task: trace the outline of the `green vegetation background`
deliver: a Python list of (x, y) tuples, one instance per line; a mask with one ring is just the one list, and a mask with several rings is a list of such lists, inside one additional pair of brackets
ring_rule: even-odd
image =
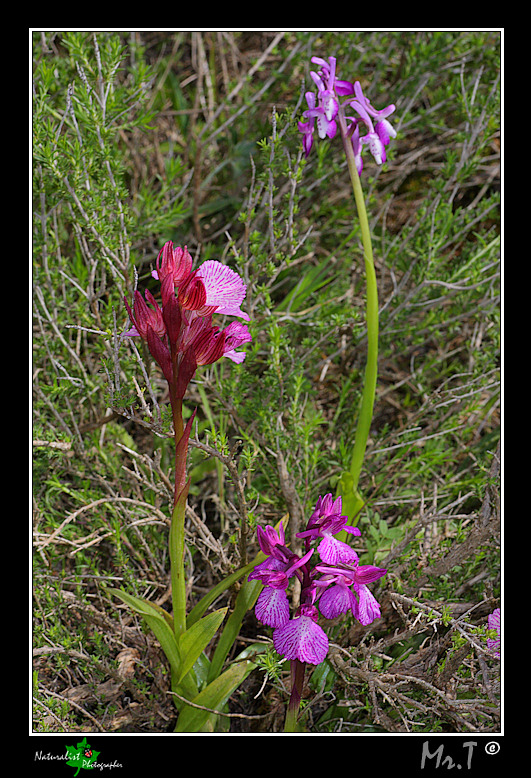
[[(225, 361), (198, 372), (186, 409), (198, 408), (197, 440), (190, 455), (193, 478), (189, 512), (188, 563), (191, 603), (254, 552), (255, 528), (290, 514), (291, 531), (349, 463), (365, 359), (364, 285), (359, 232), (340, 142), (319, 142), (304, 161), (297, 126), (303, 110), (312, 55), (337, 56), (339, 78), (359, 80), (376, 108), (395, 102), (398, 137), (389, 148), (387, 164), (379, 169), (367, 157), (363, 177), (372, 228), (381, 307), (379, 380), (373, 425), (360, 485), (366, 504), (360, 516), (362, 561), (385, 565), (390, 572), (375, 587), (383, 617), (368, 629), (346, 619), (328, 625), (334, 649), (308, 682), (305, 719), (308, 732), (499, 731), (499, 663), (483, 652), (487, 614), (500, 604), (499, 512), (500, 362), (500, 34), (495, 32), (45, 32), (33, 32), (33, 285), (34, 727), (36, 731), (172, 732), (175, 717), (163, 655), (149, 631), (105, 592), (114, 585), (169, 607), (167, 541), (172, 449), (163, 380), (139, 345), (119, 338), (128, 324), (122, 297), (150, 285), (150, 271), (165, 240), (188, 246), (194, 257), (225, 261), (245, 277), (253, 342), (241, 367)], [(231, 699), (222, 726), (226, 731), (281, 731), (288, 673), (270, 649), (262, 666)], [(243, 625), (240, 646), (271, 637), (250, 612)]]

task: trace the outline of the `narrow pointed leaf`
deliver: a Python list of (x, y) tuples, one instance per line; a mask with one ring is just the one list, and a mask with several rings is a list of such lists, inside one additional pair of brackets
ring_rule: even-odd
[(244, 618), (248, 610), (253, 608), (263, 586), (262, 582), (255, 580), (243, 582), (237, 597), (234, 608), (222, 632), (211, 662), (208, 679), (210, 681), (214, 680), (219, 674), (223, 666), (223, 664), (239, 633)]
[(163, 609), (144, 600), (117, 589), (109, 590), (143, 617), (155, 635), (161, 646), (175, 674), (180, 672), (181, 663), (179, 651), (175, 638), (171, 624), (171, 617)]
[(229, 608), (225, 607), (205, 616), (195, 623), (182, 634), (179, 640), (179, 650), (182, 660), (180, 673), (178, 677), (179, 683), (194, 665), (196, 661), (217, 632)]
[(152, 603), (144, 599), (135, 597), (119, 589), (112, 588), (108, 590), (119, 597), (135, 611), (143, 615), (159, 615), (167, 622), (169, 627), (173, 629), (173, 620), (171, 614), (163, 608), (155, 603)]
[(261, 560), (257, 559), (245, 566), (237, 570), (228, 576), (211, 589), (209, 593), (203, 597), (189, 613), (187, 619), (187, 626), (189, 627), (197, 621), (205, 612), (208, 608), (225, 590), (229, 588), (244, 575), (250, 573)]
[[(223, 707), (231, 695), (256, 666), (252, 661), (242, 661), (234, 664), (190, 701), (210, 709), (219, 710)], [(206, 724), (207, 720), (212, 714), (207, 711), (187, 706), (180, 712), (175, 732), (198, 732)]]

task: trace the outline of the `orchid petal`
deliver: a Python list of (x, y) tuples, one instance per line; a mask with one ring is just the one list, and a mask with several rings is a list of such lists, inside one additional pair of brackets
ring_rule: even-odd
[(319, 664), (324, 660), (327, 654), (329, 645), (327, 637), (323, 630), (310, 616), (300, 615), (274, 631), (273, 640), (275, 650), (280, 654), (291, 660), (297, 659), (302, 662), (306, 662), (314, 665)]
[(363, 585), (359, 587), (358, 592), (359, 598), (358, 613), (356, 617), (360, 623), (364, 626), (371, 624), (376, 619), (381, 617), (380, 605), (367, 587)]
[(355, 562), (359, 559), (357, 553), (347, 544), (330, 535), (325, 535), (318, 547), (318, 551), (322, 561), (328, 564), (334, 565), (341, 562), (347, 563), (351, 561)]
[(206, 307), (215, 306), (217, 313), (237, 316), (249, 320), (250, 316), (239, 308), (246, 294), (246, 286), (238, 274), (230, 268), (215, 260), (207, 260), (198, 269), (197, 274), (204, 284), (206, 291)]
[(336, 79), (334, 84), (334, 88), (337, 95), (342, 96), (347, 96), (354, 93), (354, 87), (352, 83), (348, 81)]
[(387, 573), (388, 570), (371, 565), (361, 565), (356, 568), (356, 572), (355, 579), (358, 584), (367, 584), (377, 580)]
[(326, 60), (318, 56), (312, 56), (311, 58), (311, 62), (318, 65), (322, 67), (328, 68), (328, 64)]
[(386, 119), (383, 119), (377, 123), (375, 127), (375, 130), (383, 144), (386, 145), (390, 142), (391, 137), (395, 138), (397, 134), (396, 130), (392, 126)]
[(237, 351), (235, 350), (224, 352), (223, 356), (228, 358), (235, 363), (240, 364), (245, 360), (246, 356), (246, 352)]
[(371, 132), (362, 138), (362, 143), (368, 145), (370, 151), (374, 158), (375, 162), (380, 165), (386, 162), (386, 154), (385, 147), (379, 136), (375, 132)]
[(255, 607), (255, 614), (258, 620), (264, 624), (276, 628), (281, 627), (289, 621), (289, 604), (285, 589), (276, 589), (269, 587), (264, 587), (258, 598)]
[(317, 73), (311, 70), (310, 75), (312, 79), (316, 85), (319, 91), (320, 92), (325, 90), (325, 86), (320, 75)]
[(340, 615), (346, 613), (349, 609), (356, 613), (357, 607), (357, 601), (353, 592), (345, 584), (337, 584), (330, 587), (324, 591), (319, 601), (319, 609), (325, 618), (335, 618)]

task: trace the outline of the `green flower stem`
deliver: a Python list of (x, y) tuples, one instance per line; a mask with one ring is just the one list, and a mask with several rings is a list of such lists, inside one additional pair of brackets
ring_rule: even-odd
[(182, 438), (184, 430), (184, 425), (182, 413), (182, 400), (177, 398), (172, 398), (171, 402), (172, 408), (172, 412), (175, 440), (175, 477), (174, 500), (174, 507), (176, 504), (180, 493), (184, 485), (186, 478), (186, 451), (184, 455), (178, 445)]
[(186, 628), (186, 586), (184, 566), (184, 530), (186, 503), (189, 485), (186, 481), (186, 465), (188, 445), (188, 436), (184, 429), (182, 414), (182, 400), (174, 399), (172, 403), (173, 420), (175, 435), (175, 480), (174, 501), (169, 536), (169, 548), (171, 571), (172, 597), (174, 631), (177, 641)]
[(298, 732), (297, 721), (302, 695), (303, 686), (306, 664), (297, 659), (290, 660), (291, 682), (291, 693), (286, 714), (284, 732)]
[(175, 636), (178, 640), (180, 636), (186, 629), (186, 586), (184, 566), (184, 526), (186, 503), (188, 488), (188, 483), (181, 492), (180, 498), (173, 509), (169, 537), (169, 547), (171, 571), (172, 598), (174, 629)]
[(352, 144), (348, 134), (343, 108), (339, 108), (338, 119), (339, 125), (360, 223), (364, 255), (366, 279), (366, 316), (368, 348), (365, 378), (350, 468), (350, 473), (353, 480), (353, 491), (356, 492), (363, 462), (373, 414), (378, 364), (378, 294), (369, 223), (360, 179), (357, 169)]

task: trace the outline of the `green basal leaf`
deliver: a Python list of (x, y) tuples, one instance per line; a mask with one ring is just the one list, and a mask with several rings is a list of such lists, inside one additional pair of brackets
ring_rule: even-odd
[(179, 651), (182, 659), (180, 671), (177, 677), (177, 683), (180, 683), (183, 678), (192, 668), (199, 657), (218, 630), (229, 608), (225, 607), (207, 615), (196, 622), (183, 633), (179, 640)]
[(109, 591), (119, 597), (135, 611), (143, 615), (157, 615), (163, 618), (167, 622), (169, 627), (172, 628), (173, 624), (172, 618), (170, 614), (160, 606), (156, 604), (131, 595), (121, 590), (110, 587)]
[(264, 585), (258, 580), (254, 580), (243, 583), (237, 596), (234, 608), (223, 630), (211, 661), (211, 665), (209, 671), (208, 680), (212, 681), (218, 676), (223, 666), (223, 664), (239, 633), (244, 618), (248, 610), (253, 608)]
[(110, 591), (118, 597), (136, 612), (143, 616), (143, 617), (155, 635), (161, 646), (167, 658), (174, 673), (179, 675), (181, 667), (181, 661), (178, 647), (176, 642), (171, 623), (171, 617), (160, 606), (156, 606), (144, 600), (117, 589), (110, 589)]
[[(256, 666), (253, 662), (245, 661), (233, 664), (190, 701), (210, 709), (219, 710), (223, 707), (231, 695)], [(204, 728), (209, 718), (216, 715), (204, 710), (188, 706), (180, 712), (175, 732), (197, 732)]]
[(331, 281), (326, 275), (329, 268), (329, 263), (328, 258), (318, 265), (308, 270), (286, 297), (277, 307), (277, 311), (284, 311), (288, 310), (293, 313), (303, 306), (307, 306), (312, 295), (321, 288)]

